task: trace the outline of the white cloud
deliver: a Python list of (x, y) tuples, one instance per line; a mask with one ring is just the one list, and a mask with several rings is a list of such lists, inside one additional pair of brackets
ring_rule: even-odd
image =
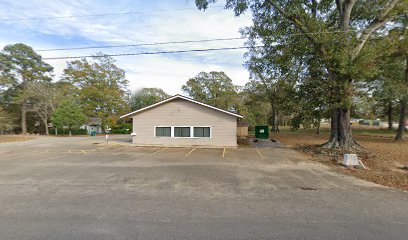
[[(135, 43), (143, 43), (219, 38), (240, 37), (238, 32), (241, 27), (250, 25), (251, 21), (249, 14), (236, 18), (231, 11), (218, 8), (213, 8), (204, 12), (195, 10), (114, 16), (60, 19), (53, 19), (33, 21), (0, 22), (0, 27), (9, 29), (11, 34), (2, 39), (3, 43), (27, 42), (37, 49), (95, 45), (109, 45)], [(126, 70), (132, 90), (143, 87), (159, 87), (172, 94), (180, 93), (182, 84), (201, 71), (224, 71), (231, 77), (235, 84), (243, 85), (248, 79), (248, 74), (242, 65), (244, 49), (243, 50), (221, 51), (164, 55), (123, 57), (116, 57), (118, 66)], [(22, 18), (44, 16), (59, 16), (82, 15), (117, 12), (142, 11), (149, 10), (194, 7), (194, 1), (173, 1), (171, 5), (168, 1), (159, 2), (141, 1), (137, 3), (130, 1), (123, 1), (111, 6), (111, 1), (101, 2), (73, 0), (69, 1), (42, 1), (9, 1), (0, 3), (0, 13), (7, 18), (17, 17)], [(166, 45), (133, 48), (109, 49), (102, 49), (106, 53), (113, 53), (146, 52), (226, 47), (238, 47), (244, 45), (242, 40)], [(97, 50), (78, 51), (40, 52), (45, 57), (88, 55), (96, 52)], [(54, 66), (57, 78), (61, 74), (66, 62), (61, 60), (52, 60), (48, 62)]]

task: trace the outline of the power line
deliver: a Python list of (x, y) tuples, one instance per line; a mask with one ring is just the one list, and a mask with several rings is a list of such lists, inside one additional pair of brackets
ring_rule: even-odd
[[(110, 13), (96, 14), (76, 15), (61, 16), (51, 17), (42, 17), (22, 18), (8, 18), (0, 19), (0, 22), (13, 21), (37, 20), (39, 20), (61, 19), (78, 18), (95, 17), (114, 16), (121, 15), (134, 15), (141, 14), (158, 13), (165, 12), (178, 11), (197, 10), (197, 8), (179, 8), (177, 9), (165, 9), (161, 10), (141, 11), (124, 12)], [(223, 8), (223, 6), (211, 6), (213, 7), (208, 7), (211, 8)]]
[(237, 37), (233, 37), (231, 38), (219, 38), (211, 39), (195, 40), (175, 41), (165, 42), (145, 43), (135, 44), (115, 45), (96, 46), (82, 47), (62, 48), (46, 49), (44, 49), (34, 50), (38, 52), (55, 51), (62, 51), (73, 50), (94, 49), (114, 48), (129, 47), (145, 46), (162, 45), (172, 44), (193, 43), (209, 42), (218, 41), (226, 41), (243, 39), (245, 38)]
[[(193, 43), (208, 42), (221, 41), (242, 40), (246, 39), (242, 37), (231, 37), (229, 38), (222, 38), (206, 39), (196, 40), (174, 41), (164, 42), (142, 43), (133, 44), (113, 45), (98, 46), (80, 47), (61, 48), (43, 49), (34, 50), (40, 52), (55, 51), (64, 51), (73, 50), (96, 49), (114, 48), (131, 47), (144, 46), (165, 45), (172, 44)], [(326, 31), (316, 32), (298, 33), (288, 34), (285, 36), (293, 36), (308, 35), (325, 34), (344, 33), (345, 31), (338, 30), (336, 31)], [(349, 32), (361, 32), (358, 30), (349, 30)]]
[[(230, 50), (247, 49), (252, 47), (243, 46), (245, 47), (234, 47), (216, 48), (198, 49), (186, 50), (166, 51), (149, 52), (131, 53), (110, 54), (96, 55), (71, 56), (60, 57), (56, 57), (42, 58), (45, 60), (52, 60), (71, 59), (92, 58), (106, 57), (125, 56), (149, 55), (167, 54), (178, 53), (199, 52), (215, 51)], [(261, 47), (265, 47), (263, 46), (256, 46), (256, 48)]]

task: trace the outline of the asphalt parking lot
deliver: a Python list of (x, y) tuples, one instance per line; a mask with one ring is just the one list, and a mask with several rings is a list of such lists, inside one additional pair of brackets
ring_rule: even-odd
[(380, 186), (329, 171), (325, 166), (313, 163), (295, 151), (285, 147), (221, 149), (140, 147), (129, 144), (127, 136), (115, 136), (108, 145), (102, 137), (75, 137), (69, 138), (41, 137), (31, 141), (0, 144), (0, 239), (202, 239), (405, 239), (408, 234), (408, 193)]

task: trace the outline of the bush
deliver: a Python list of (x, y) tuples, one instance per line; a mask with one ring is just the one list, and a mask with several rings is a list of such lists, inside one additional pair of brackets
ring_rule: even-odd
[[(77, 128), (75, 129), (71, 129), (71, 131), (72, 135), (87, 135), (88, 133), (86, 129), (81, 129)], [(58, 129), (58, 135), (69, 135), (69, 129), (65, 128), (61, 128), (63, 129)], [(49, 132), (51, 133), (49, 134), (55, 134), (55, 128), (50, 128)]]
[(130, 128), (127, 132), (126, 129), (112, 129), (111, 132), (113, 134), (130, 134), (131, 132)]
[[(130, 134), (132, 131), (132, 124), (130, 123), (123, 123), (119, 124), (113, 128), (112, 127), (111, 133), (114, 134)], [(129, 130), (126, 130), (127, 129)]]

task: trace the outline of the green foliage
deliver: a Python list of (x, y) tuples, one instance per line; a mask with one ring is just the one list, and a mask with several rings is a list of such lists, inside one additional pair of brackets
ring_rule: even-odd
[(111, 133), (114, 134), (130, 134), (132, 131), (132, 123), (128, 123), (122, 122), (123, 123), (118, 123), (113, 129), (112, 127)]
[[(283, 84), (284, 88), (293, 85), (296, 98), (287, 98), (289, 103), (296, 99), (300, 104), (289, 104), (287, 108), (277, 105), (279, 110), (285, 109), (295, 111), (296, 125), (300, 123), (310, 123), (327, 109), (332, 112), (332, 133), (328, 147), (352, 147), (356, 145), (352, 138), (351, 129), (343, 122), (348, 121), (355, 98), (355, 84), (377, 75), (378, 68), (373, 63), (376, 53), (376, 45), (370, 43), (378, 31), (382, 30), (380, 35), (388, 34), (390, 27), (385, 27), (387, 23), (404, 17), (408, 8), (408, 1), (404, 0), (374, 1), (304, 1), (292, 0), (288, 1), (274, 0), (227, 0), (225, 7), (233, 10), (237, 16), (250, 9), (252, 13), (253, 25), (242, 30), (242, 34), (249, 39), (246, 44), (249, 48), (247, 66), (256, 81), (258, 79), (270, 86), (269, 94), (274, 93), (286, 92), (281, 90), (275, 91), (271, 90), (275, 84), (266, 82), (271, 80), (277, 82), (295, 79), (295, 84)], [(198, 9), (206, 9), (209, 4), (217, 2), (217, 0), (195, 0)], [(317, 87), (315, 91), (306, 85), (313, 85)], [(312, 96), (324, 96), (316, 99)], [(275, 114), (275, 106), (271, 110)], [(301, 89), (302, 84), (306, 86)]]
[(13, 128), (15, 124), (14, 123), (14, 119), (11, 117), (10, 116), (8, 112), (1, 108), (0, 109), (0, 133), (4, 131), (8, 131), (12, 129)]
[(10, 45), (5, 46), (0, 54), (0, 73), (2, 80), (3, 86), (15, 90), (15, 88), (24, 88), (28, 82), (41, 81), (51, 81), (51, 75), (53, 68), (48, 64), (43, 61), (41, 56), (34, 51), (31, 47), (21, 43)]
[[(29, 104), (29, 100), (26, 93), (27, 87), (30, 83), (51, 82), (53, 68), (48, 64), (43, 61), (41, 56), (34, 51), (31, 47), (21, 43), (9, 45), (4, 47), (0, 54), (0, 88), (3, 92), (2, 93), (1, 103), (10, 113), (13, 112), (13, 115), (16, 115), (17, 119), (25, 117), (26, 113), (27, 104)], [(26, 122), (22, 120), (22, 124), (23, 132), (25, 132), (26, 126)], [(16, 109), (21, 109), (17, 113)]]
[(80, 104), (83, 108), (85, 114), (89, 117), (97, 117), (102, 119), (102, 126), (113, 126), (117, 120), (118, 116), (128, 111), (128, 105), (127, 101), (128, 97), (128, 89), (127, 91), (128, 82), (125, 77), (125, 71), (116, 66), (113, 59), (100, 54), (91, 61), (85, 59), (69, 62), (67, 67), (64, 72), (61, 82), (61, 84), (65, 83), (65, 90), (73, 89), (73, 95), (79, 99)]
[(225, 110), (230, 110), (237, 107), (236, 106), (237, 90), (232, 81), (224, 72), (217, 72), (213, 71), (209, 73), (201, 72), (196, 76), (188, 80), (186, 84), (182, 86), (182, 90), (191, 97), (196, 100)]
[(73, 129), (78, 128), (84, 124), (86, 122), (87, 118), (83, 113), (81, 108), (77, 103), (70, 99), (63, 101), (57, 109), (56, 109), (52, 115), (51, 119), (53, 124), (56, 128), (61, 129), (65, 127), (72, 130)]
[(264, 86), (258, 82), (253, 80), (246, 83), (246, 84), (241, 92), (240, 91), (238, 97), (239, 105), (238, 112), (245, 117), (244, 118), (243, 121), (248, 123), (250, 127), (251, 126), (268, 124), (271, 112), (271, 106), (267, 98), (266, 90)]
[[(70, 130), (71, 129), (65, 128), (58, 128), (57, 131), (58, 135), (69, 135), (71, 132), (71, 135), (88, 135), (87, 129), (74, 128)], [(55, 128), (50, 128), (50, 130), (51, 134), (55, 134)]]
[(156, 103), (169, 97), (171, 97), (161, 89), (159, 88), (144, 88), (139, 91), (134, 92), (131, 97), (130, 103), (132, 111), (134, 111), (148, 106)]

